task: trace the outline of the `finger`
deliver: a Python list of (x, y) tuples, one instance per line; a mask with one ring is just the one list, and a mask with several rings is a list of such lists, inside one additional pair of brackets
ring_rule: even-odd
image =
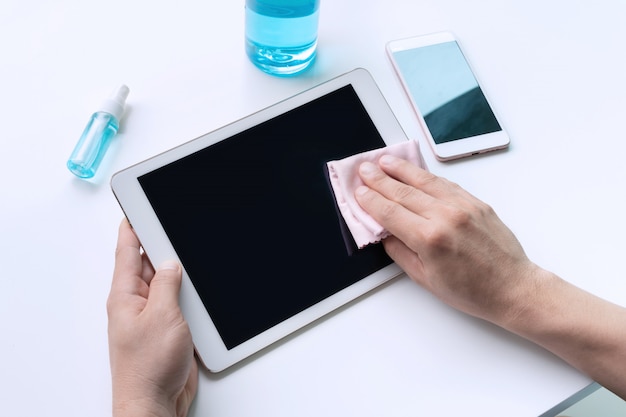
[[(119, 226), (118, 233), (118, 237), (116, 249), (116, 255), (122, 255), (120, 259), (125, 260), (128, 254), (129, 260), (133, 260), (135, 254), (139, 260), (141, 253), (140, 248), (140, 244), (129, 223), (126, 219), (123, 219)], [(129, 254), (123, 253), (126, 249), (130, 249)]]
[(380, 158), (379, 163), (380, 168), (389, 176), (422, 191), (431, 196), (443, 201), (450, 202), (474, 201), (476, 199), (472, 195), (456, 184), (444, 178), (435, 175), (417, 166), (406, 160), (389, 155), (385, 155)]
[(387, 253), (402, 270), (413, 280), (422, 286), (428, 288), (424, 266), (418, 253), (415, 252), (407, 246), (401, 240), (394, 236), (391, 236), (384, 240), (383, 241), (383, 245)]
[(150, 291), (148, 299), (148, 305), (153, 304), (167, 309), (178, 308), (179, 304), (178, 300), (182, 278), (182, 269), (179, 263), (175, 261), (164, 261), (157, 269), (154, 277), (150, 283)]
[(122, 293), (131, 294), (137, 294), (143, 282), (141, 278), (143, 263), (140, 251), (140, 244), (126, 219), (124, 219), (119, 227), (118, 238), (115, 255), (115, 266), (113, 276), (111, 291), (112, 294)]
[(142, 279), (149, 285), (151, 281), (155, 274), (155, 270), (145, 252), (143, 253), (142, 254)]
[(379, 165), (384, 172), (394, 178), (402, 182), (410, 185), (434, 196), (449, 188), (450, 183), (439, 177), (417, 166), (406, 160), (390, 155), (384, 155), (379, 160)]
[[(370, 162), (365, 162), (359, 166), (359, 174), (364, 183), (369, 187), (374, 190), (387, 199), (404, 207), (410, 211), (425, 218), (430, 218), (433, 206), (437, 204), (437, 200), (420, 189), (391, 177), (377, 165)], [(376, 216), (364, 207), (379, 223), (386, 220), (376, 217), (386, 214), (380, 210), (390, 210), (388, 216), (390, 220), (394, 220), (395, 212), (400, 210), (390, 205), (384, 205), (384, 201), (380, 201), (378, 206), (372, 207), (377, 211)], [(387, 224), (381, 223), (385, 228)]]
[(368, 213), (381, 225), (392, 234), (404, 241), (410, 247), (417, 251), (419, 243), (422, 238), (421, 233), (427, 226), (427, 219), (423, 217), (417, 212), (411, 210), (403, 205), (384, 196), (377, 191), (366, 186), (360, 186), (355, 193), (355, 198), (361, 207)]

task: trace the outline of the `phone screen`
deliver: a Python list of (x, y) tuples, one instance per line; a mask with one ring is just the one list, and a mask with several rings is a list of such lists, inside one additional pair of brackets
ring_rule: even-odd
[(439, 144), (500, 131), (502, 129), (475, 78), (457, 42), (451, 41), (442, 43), (393, 52), (393, 57), (414, 102), (420, 111), (435, 143)]

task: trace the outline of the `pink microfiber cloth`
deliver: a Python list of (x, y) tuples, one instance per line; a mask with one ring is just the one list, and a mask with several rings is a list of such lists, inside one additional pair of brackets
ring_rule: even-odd
[[(369, 244), (378, 242), (389, 236), (389, 232), (385, 229), (360, 207), (354, 196), (354, 192), (359, 186), (364, 185), (358, 174), (360, 164), (367, 161), (377, 163), (380, 157), (384, 155), (392, 155), (409, 161), (424, 169), (427, 169), (418, 145), (415, 139), (405, 142), (361, 153), (339, 160), (327, 162), (328, 171), (330, 183), (335, 195), (337, 206), (358, 248), (361, 249)], [(351, 252), (347, 242), (348, 252)]]

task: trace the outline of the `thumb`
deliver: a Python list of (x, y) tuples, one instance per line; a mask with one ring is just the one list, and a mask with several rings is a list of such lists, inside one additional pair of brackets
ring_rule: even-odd
[(180, 264), (172, 260), (164, 262), (158, 267), (154, 276), (150, 283), (150, 287), (148, 299), (148, 304), (154, 303), (157, 306), (168, 308), (176, 308), (180, 305), (178, 300), (182, 278), (182, 270)]

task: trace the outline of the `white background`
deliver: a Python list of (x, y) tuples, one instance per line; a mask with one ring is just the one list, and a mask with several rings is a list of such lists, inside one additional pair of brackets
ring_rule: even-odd
[[(32, 2), (5, 0), (0, 6), (0, 338), (0, 402), (5, 416), (107, 416), (111, 414), (105, 304), (109, 289), (117, 230), (122, 214), (107, 184), (112, 173), (359, 66), (370, 70), (410, 138), (421, 137), (417, 121), (384, 53), (386, 41), (448, 29), (456, 34), (513, 142), (508, 151), (452, 163), (438, 163), (423, 141), (422, 147), (431, 171), (455, 181), (491, 204), (517, 235), (533, 260), (591, 292), (626, 306), (626, 287), (623, 261), (626, 250), (624, 128), (626, 87), (624, 51), (626, 4), (620, 1), (539, 1), (387, 0), (383, 1), (321, 0), (319, 58), (310, 72), (288, 80), (264, 75), (248, 62), (243, 50), (243, 1), (107, 1), (66, 0)], [(522, 339), (450, 309), (406, 278), (400, 278), (221, 375), (201, 373), (199, 391), (191, 416), (537, 416), (590, 381), (552, 355)], [(121, 82), (130, 86), (129, 107), (114, 145), (93, 182), (76, 179), (63, 166), (90, 115)], [(249, 236), (244, 246), (252, 250), (260, 237)]]

